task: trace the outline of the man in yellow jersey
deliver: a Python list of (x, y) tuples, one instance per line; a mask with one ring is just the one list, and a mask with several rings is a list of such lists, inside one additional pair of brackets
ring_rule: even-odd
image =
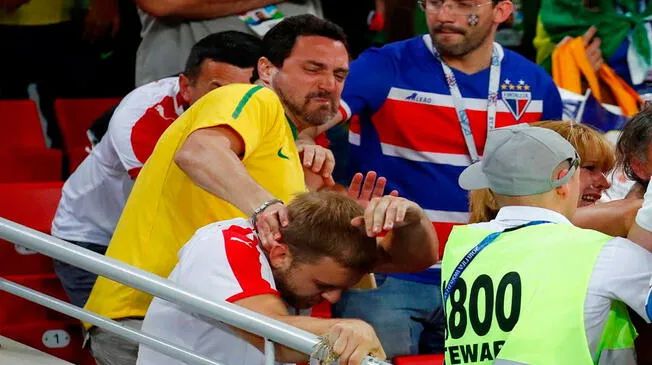
[(493, 130), (489, 133), (482, 161), (468, 167), (459, 178), (460, 186), (468, 191), (487, 187), (492, 190), (500, 207), (497, 218), (489, 222), (454, 227), (446, 247), (442, 264), (442, 286), (446, 325), (446, 364), (488, 364), (505, 365), (544, 364), (548, 365), (577, 364), (637, 364), (633, 347), (636, 335), (629, 318), (625, 305), (630, 307), (649, 323), (651, 314), (646, 308), (650, 293), (649, 283), (652, 276), (652, 253), (626, 239), (610, 237), (602, 233), (573, 226), (569, 219), (574, 215), (580, 195), (579, 188), (580, 160), (572, 145), (558, 134), (548, 129), (520, 125)]
[[(216, 89), (199, 100), (170, 126), (161, 137), (151, 156), (140, 172), (105, 255), (165, 277), (169, 274), (178, 260), (177, 252), (198, 228), (213, 222), (240, 217), (250, 217), (255, 224), (280, 212), (281, 221), (287, 221), (285, 203), (306, 189), (302, 166), (295, 142), (297, 133), (310, 126), (319, 125), (331, 119), (337, 110), (349, 60), (345, 36), (338, 26), (308, 14), (285, 19), (268, 32), (263, 40), (263, 55), (258, 64), (259, 85), (235, 84)], [(151, 296), (107, 279), (99, 277), (85, 308), (110, 318), (121, 319), (126, 326), (139, 327), (151, 300)], [(91, 349), (99, 364), (135, 364), (138, 344), (119, 339), (98, 328), (91, 328)], [(313, 164), (326, 180), (331, 180), (332, 165), (314, 160)]]

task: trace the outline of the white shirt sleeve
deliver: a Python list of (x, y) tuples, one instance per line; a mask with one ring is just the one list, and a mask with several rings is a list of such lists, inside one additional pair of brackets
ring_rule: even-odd
[(132, 106), (133, 101), (131, 99), (123, 101), (115, 111), (110, 121), (106, 136), (109, 140), (117, 155), (123, 168), (128, 172), (142, 167), (144, 163), (137, 158), (131, 138), (132, 129), (139, 120), (144, 117), (147, 106), (136, 104)]
[(649, 323), (652, 319), (649, 313), (650, 291), (650, 285), (652, 278), (652, 253), (628, 240), (623, 238), (614, 238), (604, 246), (596, 262), (589, 284), (589, 297), (586, 304), (587, 314), (600, 311), (597, 307), (609, 308), (611, 299), (621, 301), (631, 308)]
[(644, 201), (642, 206), (637, 213), (636, 218), (636, 223), (642, 228), (648, 231), (652, 231), (652, 183), (647, 185), (648, 187), (644, 196)]

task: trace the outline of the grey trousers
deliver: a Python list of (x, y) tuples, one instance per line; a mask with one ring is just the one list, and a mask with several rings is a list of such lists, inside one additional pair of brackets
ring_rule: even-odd
[[(93, 355), (98, 365), (135, 365), (137, 360), (138, 352), (138, 343), (132, 341), (119, 336), (97, 327), (93, 327), (89, 332), (90, 338), (90, 347)], [(128, 318), (116, 320), (123, 325), (133, 329), (140, 330), (142, 325), (143, 319)]]

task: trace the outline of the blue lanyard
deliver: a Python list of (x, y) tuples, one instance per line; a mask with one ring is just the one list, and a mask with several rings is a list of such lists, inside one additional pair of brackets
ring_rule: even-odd
[(458, 280), (463, 272), (478, 254), (489, 245), (495, 241), (501, 234), (508, 232), (514, 231), (518, 229), (541, 224), (552, 223), (548, 221), (537, 220), (515, 227), (506, 229), (502, 231), (493, 233), (487, 236), (477, 245), (470, 251), (466, 255), (457, 266), (453, 273), (444, 290), (443, 297), (444, 306), (448, 299)]

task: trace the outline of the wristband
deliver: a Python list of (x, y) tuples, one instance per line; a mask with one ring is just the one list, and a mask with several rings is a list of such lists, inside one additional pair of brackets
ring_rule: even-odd
[(256, 228), (257, 218), (258, 214), (259, 214), (271, 205), (278, 203), (283, 204), (285, 203), (279, 199), (274, 198), (267, 201), (266, 201), (257, 208), (256, 208), (252, 214), (251, 219), (255, 230)]

